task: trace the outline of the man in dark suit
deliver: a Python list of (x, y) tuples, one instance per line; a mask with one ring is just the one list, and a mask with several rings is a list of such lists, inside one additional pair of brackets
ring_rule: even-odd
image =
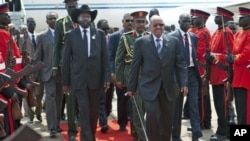
[[(125, 13), (122, 21), (123, 25), (123, 29), (119, 31), (112, 33), (109, 38), (108, 46), (110, 58), (111, 74), (111, 78), (114, 83), (116, 81), (115, 66), (115, 62), (116, 54), (119, 43), (120, 38), (122, 34), (128, 32), (132, 30), (132, 26), (133, 18), (134, 17), (130, 16), (130, 13)], [(128, 114), (128, 107), (131, 106), (131, 102), (130, 104), (129, 98), (124, 95), (126, 92), (128, 87), (124, 86), (122, 88), (118, 88), (116, 85), (117, 103), (117, 110), (118, 118), (119, 130), (122, 131), (126, 131), (126, 127), (128, 123), (128, 115), (129, 117), (130, 115), (130, 121), (132, 121), (131, 116), (132, 114), (132, 112), (130, 112), (131, 114), (129, 115)]]
[[(197, 46), (198, 38), (194, 33), (188, 32), (189, 27), (190, 29), (191, 22), (191, 18), (189, 14), (181, 14), (179, 18), (179, 21), (180, 29), (168, 34), (177, 38), (178, 38), (178, 41), (181, 46), (183, 55), (185, 56), (186, 63), (188, 67), (188, 75), (187, 73), (188, 81), (188, 88), (189, 92), (188, 92), (187, 96), (189, 107), (190, 119), (192, 130), (192, 141), (197, 141), (202, 135), (200, 124), (199, 110), (198, 101), (199, 87), (201, 86), (201, 82), (196, 59), (196, 50)], [(181, 141), (180, 134), (181, 136), (181, 122), (183, 99), (183, 95), (179, 94), (176, 100), (175, 106), (175, 110), (172, 135), (173, 141)]]
[(46, 16), (46, 21), (48, 25), (48, 29), (44, 31), (37, 36), (37, 49), (35, 53), (35, 62), (43, 61), (41, 62), (43, 62), (47, 65), (44, 67), (38, 72), (37, 77), (44, 83), (46, 94), (45, 104), (46, 110), (45, 108), (47, 123), (47, 125), (50, 132), (51, 137), (54, 137), (58, 129), (60, 129), (60, 117), (57, 113), (61, 111), (60, 107), (59, 110), (57, 104), (59, 94), (57, 90), (61, 88), (60, 84), (58, 88), (58, 86), (54, 78), (53, 79), (52, 68), (53, 51), (54, 43), (54, 32), (55, 24), (56, 20), (58, 17), (57, 13), (53, 12), (49, 12)]
[[(157, 15), (151, 16), (150, 24), (151, 34), (137, 39), (134, 46), (134, 52), (129, 81), (128, 86), (128, 90), (127, 95), (134, 96), (138, 82), (140, 85), (139, 89), (140, 91), (140, 95), (143, 101), (146, 114), (146, 130), (149, 141), (170, 141), (171, 135), (175, 100), (178, 94), (178, 85), (181, 91), (185, 96), (188, 91), (186, 86), (187, 82), (187, 74), (186, 63), (182, 51), (181, 47), (178, 42), (176, 38), (163, 34), (164, 30), (164, 23), (162, 18)], [(139, 77), (141, 79), (138, 81)]]
[(91, 25), (97, 14), (97, 10), (91, 11), (88, 5), (82, 5), (81, 8), (72, 11), (71, 17), (73, 21), (79, 24), (79, 27), (76, 28), (67, 33), (66, 33), (64, 53), (62, 67), (62, 78), (63, 90), (65, 94), (70, 94), (70, 91), (75, 95), (78, 103), (79, 113), (79, 117), (81, 130), (80, 134), (81, 138), (81, 141), (95, 141), (95, 135), (97, 124), (99, 107), (100, 103), (100, 89), (104, 86), (108, 90), (110, 83), (110, 71), (108, 51), (106, 42), (105, 33), (101, 30), (89, 26)]

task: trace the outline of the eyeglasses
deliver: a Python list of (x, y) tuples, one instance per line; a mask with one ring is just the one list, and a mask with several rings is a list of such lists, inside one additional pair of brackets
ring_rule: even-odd
[(125, 22), (133, 22), (133, 20), (131, 19), (126, 19)]
[(154, 24), (153, 27), (156, 27), (160, 26), (161, 27), (165, 25), (160, 23), (158, 24)]

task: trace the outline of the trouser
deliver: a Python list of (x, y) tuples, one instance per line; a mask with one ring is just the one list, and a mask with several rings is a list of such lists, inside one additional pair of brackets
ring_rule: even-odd
[(76, 136), (77, 132), (77, 128), (76, 117), (77, 117), (76, 114), (77, 104), (76, 95), (75, 97), (74, 93), (71, 92), (69, 96), (68, 94), (66, 97), (67, 111), (68, 130), (68, 134), (69, 138), (71, 136)]
[(141, 98), (138, 91), (137, 92), (134, 96), (136, 103), (138, 107), (139, 112), (138, 114), (138, 111), (137, 110), (134, 102), (133, 99), (129, 99), (132, 101), (132, 107), (133, 111), (132, 109), (133, 115), (133, 123), (135, 130), (135, 132), (134, 137), (141, 141), (145, 141), (146, 140), (145, 137), (141, 123), (139, 116), (139, 115), (140, 114), (142, 118), (142, 122), (144, 123), (144, 128), (145, 126), (145, 122), (144, 118), (145, 112), (142, 99)]
[(234, 88), (235, 102), (236, 111), (237, 115), (238, 124), (241, 125), (246, 125), (247, 123), (246, 114), (247, 116), (247, 102), (250, 102), (248, 101), (247, 100), (247, 89), (243, 88)]
[(216, 134), (223, 135), (223, 136), (227, 136), (228, 134), (228, 130), (229, 126), (227, 125), (226, 114), (227, 116), (226, 105), (226, 95), (224, 87), (224, 84), (219, 84), (221, 85), (212, 85), (213, 95), (214, 101), (214, 105), (217, 115), (218, 118), (217, 123), (218, 124)]

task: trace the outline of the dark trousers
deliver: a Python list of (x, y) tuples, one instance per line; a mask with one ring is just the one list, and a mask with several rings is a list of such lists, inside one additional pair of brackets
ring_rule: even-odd
[(175, 101), (169, 101), (166, 96), (166, 94), (162, 86), (161, 88), (158, 95), (155, 99), (150, 101), (146, 100), (143, 100), (144, 105), (146, 114), (146, 130), (149, 141), (170, 141), (171, 135), (172, 126), (173, 120), (173, 116)]
[(246, 125), (247, 123), (246, 115), (247, 113), (247, 102), (250, 102), (248, 101), (247, 100), (247, 89), (243, 88), (234, 88), (235, 104), (237, 116), (238, 124), (241, 125)]
[(112, 101), (114, 89), (114, 87), (113, 83), (109, 83), (111, 84), (109, 89), (108, 89), (105, 94), (105, 89), (103, 86), (100, 90), (100, 101), (99, 118), (99, 122), (100, 126), (104, 126), (107, 125), (107, 119), (110, 113), (111, 113), (112, 107)]
[(95, 141), (95, 134), (97, 126), (98, 117), (98, 113), (100, 105), (100, 89), (90, 89), (86, 88), (86, 89), (77, 90), (73, 90), (73, 94), (75, 94), (78, 103), (79, 113), (79, 117), (80, 125), (81, 129), (80, 136), (81, 141)]
[(228, 134), (228, 130), (229, 126), (227, 125), (226, 114), (227, 116), (226, 109), (226, 95), (224, 87), (224, 84), (219, 84), (221, 85), (212, 85), (213, 96), (214, 100), (214, 105), (217, 115), (218, 118), (217, 123), (218, 124), (216, 134), (223, 135), (223, 136), (227, 136)]
[(120, 89), (116, 87), (117, 99), (117, 105), (118, 123), (121, 129), (122, 126), (122, 128), (127, 126), (128, 120), (128, 103), (129, 97), (124, 95), (126, 93), (127, 89), (127, 87), (123, 87), (123, 89)]
[[(199, 84), (197, 76), (194, 68), (189, 68), (188, 73), (188, 86), (189, 92), (187, 96), (189, 107), (190, 121), (192, 129), (192, 139), (196, 139), (202, 136), (202, 134), (200, 126), (200, 119), (198, 102), (199, 88)], [(172, 137), (175, 139), (179, 139), (181, 134), (181, 119), (183, 100), (183, 95), (181, 94), (180, 93), (176, 100), (175, 109), (173, 126)]]

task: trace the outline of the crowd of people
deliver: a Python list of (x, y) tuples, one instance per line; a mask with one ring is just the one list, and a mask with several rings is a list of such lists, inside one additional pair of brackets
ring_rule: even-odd
[[(56, 137), (58, 132), (61, 132), (60, 121), (66, 117), (68, 126), (68, 141), (76, 141), (76, 136), (79, 131), (81, 141), (96, 141), (95, 135), (98, 123), (101, 128), (101, 132), (105, 134), (109, 129), (108, 118), (112, 110), (112, 99), (115, 91), (117, 95), (117, 122), (119, 126), (119, 131), (123, 132), (127, 130), (127, 124), (131, 125), (131, 135), (135, 141), (182, 141), (181, 136), (182, 119), (189, 119), (191, 127), (187, 129), (192, 133), (191, 141), (198, 141), (203, 135), (202, 130), (211, 129), (211, 104), (209, 87), (211, 86), (215, 109), (218, 118), (216, 133), (210, 137), (210, 141), (220, 141), (229, 139), (230, 135), (229, 126), (234, 124), (245, 125), (250, 124), (250, 83), (248, 79), (250, 75), (250, 8), (239, 7), (239, 22), (233, 20), (234, 13), (222, 7), (217, 7), (214, 21), (218, 27), (214, 33), (210, 33), (205, 24), (211, 13), (198, 9), (193, 9), (179, 15), (179, 28), (175, 29), (174, 25), (166, 26), (158, 10), (153, 8), (149, 11), (137, 11), (130, 13), (124, 13), (122, 20), (123, 29), (112, 31), (106, 18), (95, 22), (98, 11), (90, 9), (88, 5), (84, 4), (79, 7), (77, 0), (64, 0), (67, 13), (66, 17), (58, 18), (56, 11), (48, 12), (45, 18), (47, 25), (47, 29), (39, 33), (35, 33), (36, 21), (31, 17), (27, 19), (27, 25), (23, 26), (18, 30), (14, 30), (9, 26), (11, 22), (8, 13), (8, 3), (0, 4), (0, 72), (11, 76), (5, 79), (1, 74), (0, 101), (7, 107), (0, 107), (0, 140), (4, 139), (12, 134), (22, 125), (21, 120), (24, 114), (29, 118), (28, 124), (32, 124), (35, 117), (38, 121), (42, 123), (42, 98), (45, 97), (45, 111), (48, 130), (52, 138)], [(42, 62), (45, 64), (34, 72), (27, 70), (28, 65), (36, 66)], [(7, 70), (12, 70), (14, 74), (8, 74)], [(25, 113), (20, 113), (22, 106)], [(78, 125), (83, 130), (78, 131)], [(184, 97), (186, 97), (186, 101), (184, 105)], [(21, 69), (23, 73), (19, 73)]]

